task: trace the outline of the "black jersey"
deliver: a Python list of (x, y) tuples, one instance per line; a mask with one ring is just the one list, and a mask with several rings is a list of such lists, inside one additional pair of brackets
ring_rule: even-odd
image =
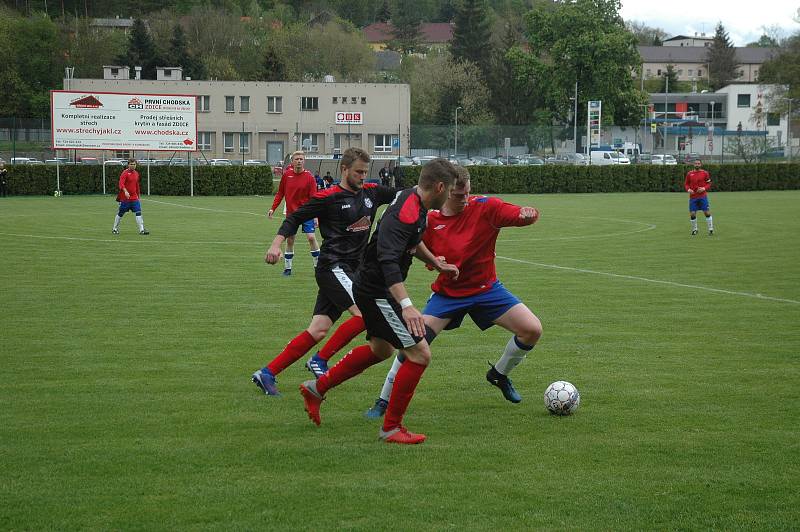
[(365, 183), (362, 189), (355, 193), (345, 189), (338, 185), (320, 191), (285, 219), (278, 231), (280, 235), (286, 237), (294, 235), (301, 224), (317, 217), (323, 241), (317, 267), (326, 268), (340, 262), (348, 263), (355, 270), (360, 262), (369, 238), (370, 230), (379, 206), (387, 204), (393, 200), (397, 194), (398, 190), (375, 184)]
[(420, 243), (427, 224), (427, 211), (417, 191), (417, 186), (400, 192), (384, 213), (367, 247), (364, 258), (357, 273), (358, 281), (356, 288), (360, 293), (373, 297), (390, 297), (388, 287), (406, 279), (416, 246)]

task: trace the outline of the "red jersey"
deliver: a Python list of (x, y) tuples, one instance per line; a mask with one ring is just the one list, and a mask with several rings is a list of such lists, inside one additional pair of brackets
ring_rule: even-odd
[[(139, 200), (140, 194), (140, 189), (139, 185), (140, 177), (138, 171), (126, 168), (121, 174), (119, 180), (119, 192), (117, 196), (117, 201), (134, 201)], [(127, 190), (130, 196), (129, 198), (126, 198), (122, 188)]]
[[(700, 169), (698, 170), (692, 170), (687, 173), (685, 180), (685, 188), (687, 192), (691, 189), (695, 191), (700, 187), (704, 187), (708, 191), (711, 187), (711, 180), (710, 175), (705, 169)], [(695, 192), (689, 195), (691, 199), (706, 197), (707, 195), (705, 191), (700, 193)]]
[(454, 280), (443, 274), (439, 275), (431, 287), (434, 292), (451, 297), (465, 297), (488, 291), (497, 279), (494, 261), (496, 240), (502, 227), (531, 225), (535, 220), (519, 218), (521, 207), (494, 198), (475, 196), (470, 198), (465, 210), (454, 216), (444, 216), (441, 211), (433, 210), (428, 213), (427, 228), (422, 239), (434, 256), (444, 256), (447, 262), (456, 265), (460, 272), (458, 279)]
[(283, 174), (271, 210), (275, 211), (285, 197), (286, 203), (286, 211), (287, 215), (291, 214), (312, 197), (317, 191), (316, 182), (313, 175), (309, 171), (305, 169), (298, 174), (295, 172), (293, 167), (288, 167)]

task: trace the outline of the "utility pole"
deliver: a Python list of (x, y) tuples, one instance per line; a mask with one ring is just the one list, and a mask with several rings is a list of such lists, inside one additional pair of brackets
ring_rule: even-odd
[(664, 127), (663, 150), (663, 154), (666, 155), (667, 133), (668, 102), (669, 80), (669, 75), (665, 70), (665, 79), (666, 83), (665, 88), (665, 96), (664, 119)]
[(455, 110), (455, 121), (454, 144), (454, 151), (455, 151), (454, 155), (457, 159), (458, 155), (458, 111), (463, 108), (459, 105)]

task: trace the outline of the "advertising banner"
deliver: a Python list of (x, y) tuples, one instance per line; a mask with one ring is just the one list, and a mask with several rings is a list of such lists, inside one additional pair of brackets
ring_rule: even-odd
[(168, 151), (197, 151), (196, 95), (155, 94), (130, 94), (99, 92), (51, 91), (52, 148), (57, 149), (131, 150)]
[(335, 113), (335, 124), (340, 125), (359, 125), (363, 124), (363, 112), (348, 112), (340, 111)]

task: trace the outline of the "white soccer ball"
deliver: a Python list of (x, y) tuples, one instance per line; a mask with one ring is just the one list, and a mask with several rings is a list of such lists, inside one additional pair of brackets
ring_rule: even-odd
[(556, 381), (549, 385), (544, 393), (544, 403), (547, 410), (553, 414), (560, 415), (568, 415), (574, 412), (578, 407), (580, 403), (580, 394), (574, 385), (565, 381)]

